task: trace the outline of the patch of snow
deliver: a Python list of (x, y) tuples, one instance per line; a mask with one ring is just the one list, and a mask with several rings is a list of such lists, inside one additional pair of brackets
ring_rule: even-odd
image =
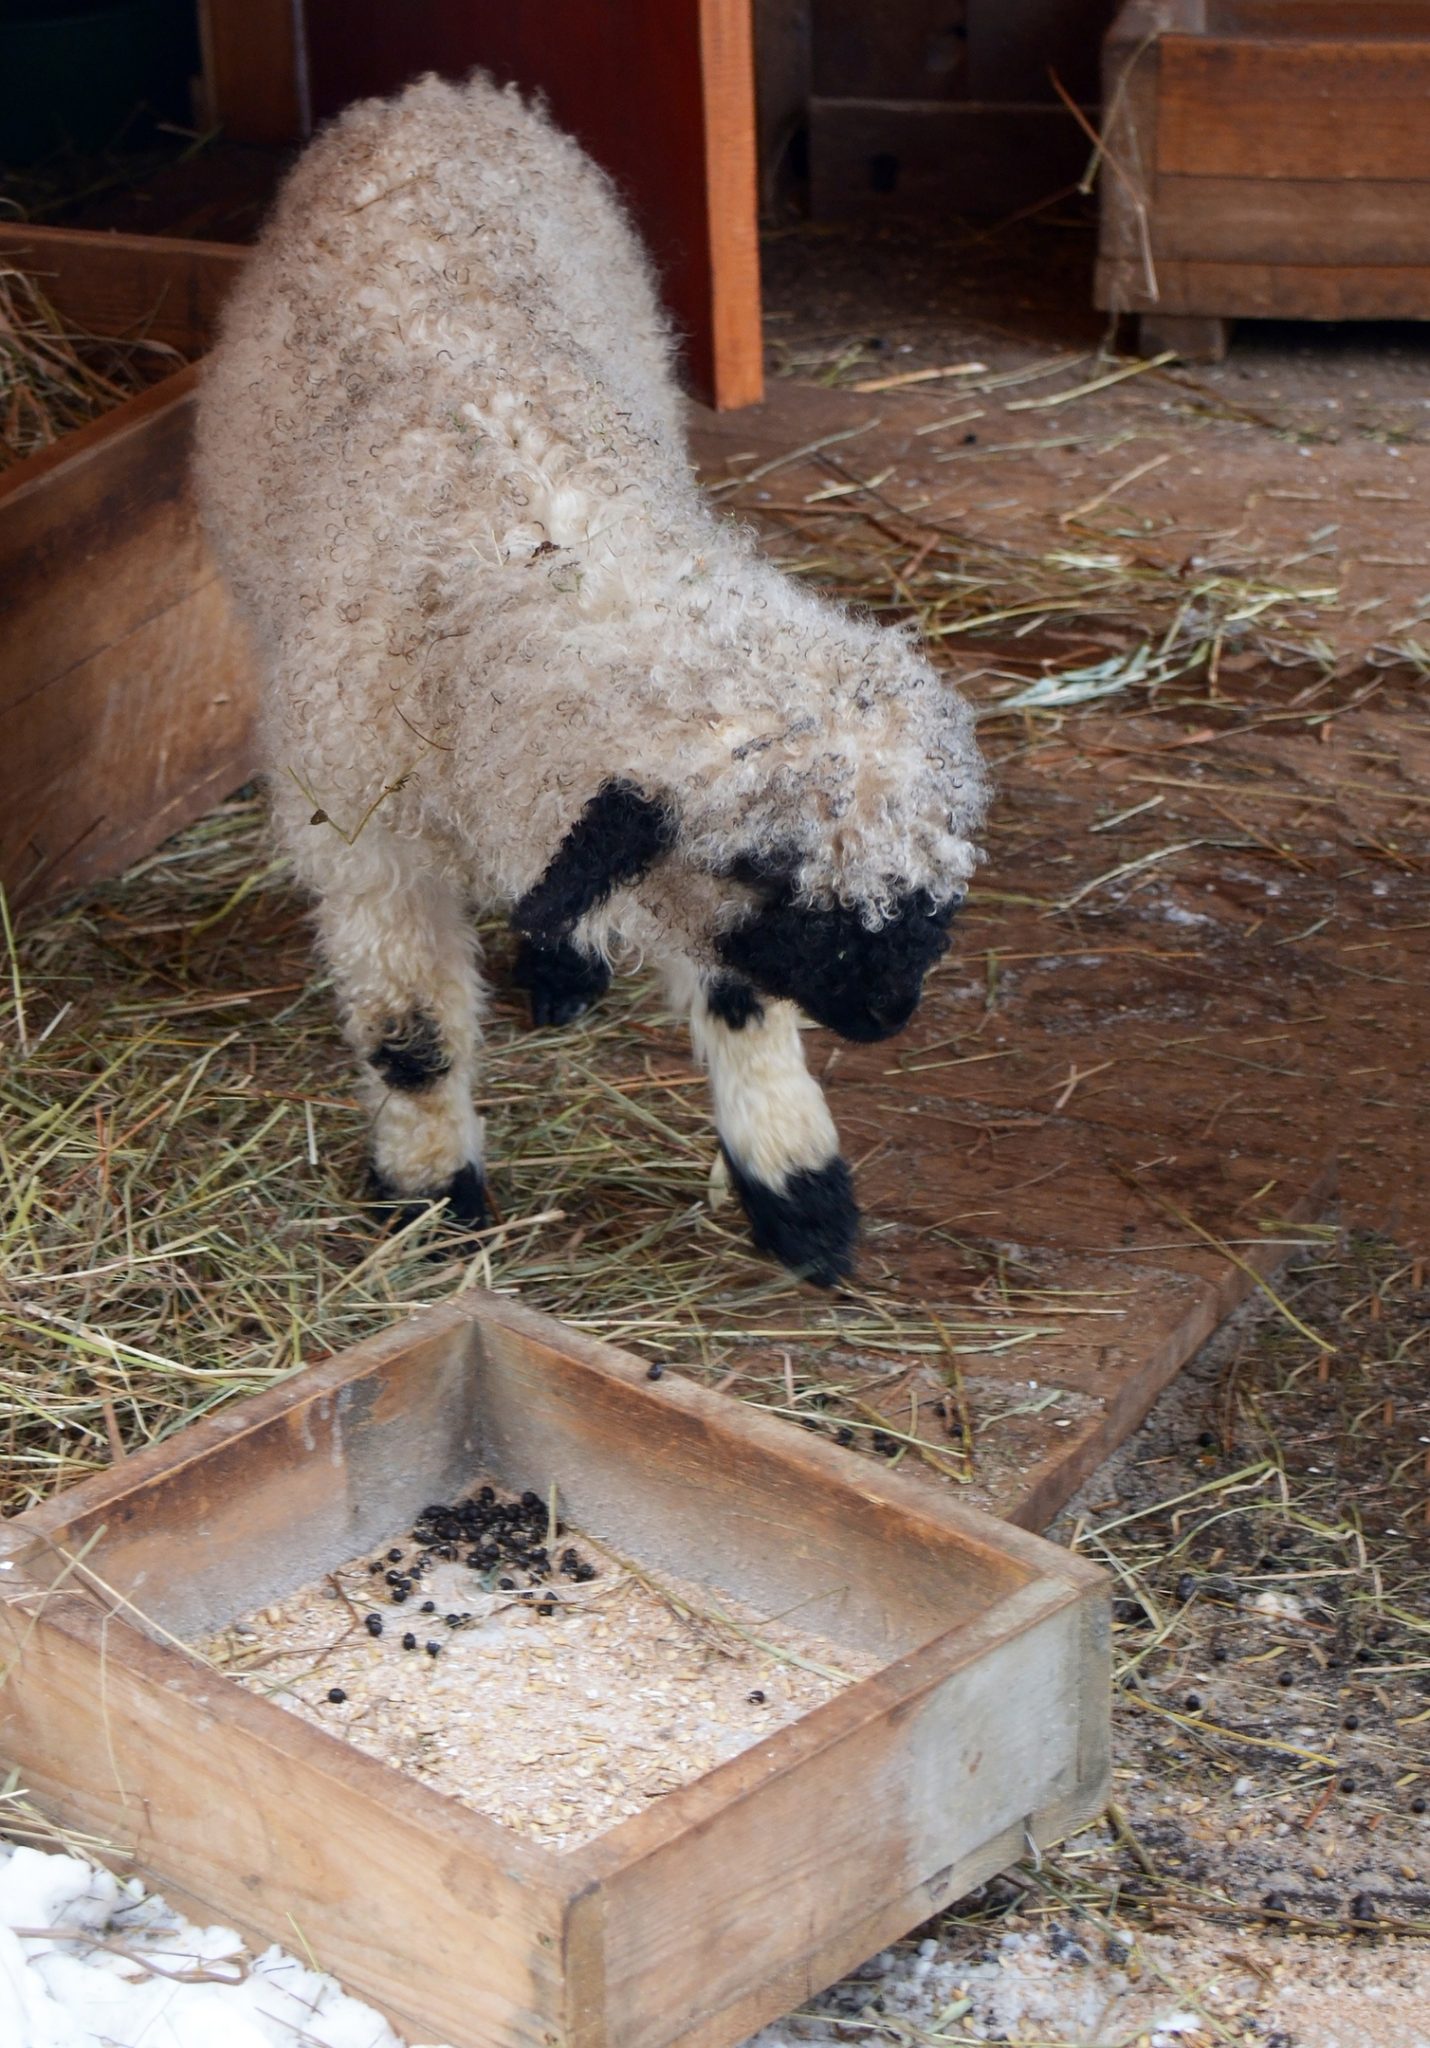
[(233, 1929), (196, 1927), (133, 1879), (123, 1880), (78, 1858), (0, 1842), (0, 2041), (8, 2048), (403, 2048), (384, 2017), (275, 1945), (254, 1959)]

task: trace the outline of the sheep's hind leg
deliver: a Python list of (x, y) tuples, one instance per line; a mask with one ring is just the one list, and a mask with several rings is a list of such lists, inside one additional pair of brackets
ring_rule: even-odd
[(513, 968), (513, 979), (528, 995), (533, 1028), (555, 1028), (568, 1024), (594, 1004), (609, 986), (612, 975), (604, 959), (587, 953), (565, 939), (542, 945), (524, 937), (519, 944)]
[(805, 1065), (795, 1009), (784, 1002), (763, 1003), (747, 990), (717, 986), (694, 994), (690, 1011), (693, 1043), (710, 1075), (717, 1127), (728, 1168), (758, 1247), (821, 1286), (832, 1286), (850, 1274), (860, 1221), (851, 1178), (823, 1093)]
[(345, 1035), (361, 1063), (364, 1090), (372, 1115), (372, 1174), (376, 1195), (404, 1212), (442, 1199), (456, 1222), (478, 1229), (488, 1222), (481, 1122), (472, 1106), (483, 994), (471, 934), (457, 889), (422, 866), (419, 851), (370, 829), (323, 875), (318, 919), (324, 950), (333, 973)]

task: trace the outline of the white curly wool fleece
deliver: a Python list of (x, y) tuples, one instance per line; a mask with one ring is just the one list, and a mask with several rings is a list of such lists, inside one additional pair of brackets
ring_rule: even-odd
[[(562, 849), (610, 869), (594, 879), (563, 930), (522, 925), (539, 942), (634, 943), (701, 1002), (719, 968), (719, 934), (752, 912), (751, 874), (790, 905), (851, 914), (864, 932), (951, 908), (972, 868), (985, 791), (968, 710), (903, 632), (878, 629), (780, 575), (741, 527), (716, 516), (692, 480), (668, 333), (644, 257), (608, 180), (545, 115), (479, 74), (461, 85), (424, 78), (393, 101), (356, 104), (320, 136), (295, 168), (231, 301), (202, 389), (196, 474), (205, 521), (266, 673), (265, 743), (278, 830), (320, 903), (319, 924), (357, 1051), (430, 1040), (421, 1089), (377, 1061), (378, 1169), (401, 1193), (432, 1193), (477, 1158), (473, 1118), (459, 1109), (475, 1049), (477, 986), (457, 896), (517, 912)], [(649, 844), (623, 862), (609, 855), (641, 802)], [(769, 983), (755, 987), (735, 1032), (760, 1027)], [(627, 791), (628, 810), (587, 817), (593, 798)]]

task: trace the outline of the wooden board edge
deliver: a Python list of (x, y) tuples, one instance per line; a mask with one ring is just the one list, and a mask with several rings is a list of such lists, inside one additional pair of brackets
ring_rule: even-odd
[(1154, 186), (1158, 119), (1159, 33), (1172, 7), (1136, 0), (1119, 15), (1104, 41), (1102, 56), (1103, 117), (1103, 158), (1099, 174), (1098, 266), (1095, 275), (1094, 304), (1115, 315), (1130, 310), (1101, 289), (1104, 262), (1115, 255), (1135, 271), (1141, 288), (1155, 302), (1157, 289), (1150, 220)]
[[(1092, 1475), (1141, 1425), (1162, 1393), (1232, 1313), (1258, 1291), (1259, 1281), (1272, 1281), (1291, 1257), (1292, 1247), (1272, 1240), (1242, 1255), (1255, 1277), (1228, 1259), (1219, 1277), (1200, 1283), (1196, 1297), (1113, 1404), (1109, 1405), (1099, 1428), (1080, 1441), (1076, 1456), (1046, 1473), (1040, 1481), (1008, 1514), (1009, 1522), (1031, 1530), (1044, 1531)], [(1294, 1203), (1284, 1221), (1291, 1227), (1310, 1224), (1322, 1218), (1335, 1192), (1338, 1165), (1334, 1158), (1326, 1163), (1308, 1191)]]
[(1098, 260), (1094, 289), (1097, 306), (1121, 313), (1156, 313), (1232, 319), (1302, 319), (1312, 321), (1430, 319), (1430, 264), (1398, 266), (1321, 266), (1160, 258), (1156, 264), (1157, 292), (1149, 292), (1141, 275), (1123, 258)]
[(197, 777), (174, 792), (139, 824), (129, 826), (111, 837), (96, 833), (52, 862), (40, 865), (10, 890), (11, 908), (27, 912), (65, 899), (120, 874), (186, 826), (199, 820), (254, 778), (260, 768), (255, 736), (228, 749)]
[[(728, 2048), (729, 2042), (744, 2040), (780, 2016), (797, 2010), (809, 1999), (982, 1884), (1018, 1863), (1028, 1853), (1024, 1827), (1019, 1823), (939, 1873), (937, 1878), (916, 1886), (899, 1899), (854, 1920), (829, 1936), (813, 1954), (756, 1986), (734, 2003), (672, 2038), (668, 2048)], [(1040, 1852), (1068, 1839), (1097, 1818), (1106, 1805), (1106, 1788), (1100, 1786), (1039, 1810), (1035, 1818), (1035, 1838)]]
[(193, 405), (203, 365), (191, 363), (83, 426), (77, 428), (50, 447), (36, 452), (0, 475), (0, 556), (4, 547), (3, 519), (8, 509), (35, 491), (62, 489), (70, 477), (129, 437), (150, 432), (156, 418), (172, 409)]
[(0, 223), (0, 256), (31, 277), (67, 323), (90, 336), (157, 340), (192, 358), (214, 341), (221, 307), (248, 258), (249, 250), (240, 244), (149, 235), (56, 228), (6, 221)]
[(1037, 1535), (960, 1501), (955, 1495), (812, 1436), (737, 1399), (717, 1393), (674, 1371), (651, 1383), (646, 1361), (509, 1297), (474, 1289), (455, 1297), (449, 1306), (479, 1323), (498, 1326), (518, 1341), (540, 1350), (553, 1350), (641, 1393), (653, 1403), (669, 1404), (708, 1423), (721, 1433), (775, 1452), (783, 1462), (858, 1495), (865, 1506), (882, 1506), (955, 1537), (963, 1546), (1015, 1562), (1031, 1577), (1057, 1577), (1076, 1590), (1102, 1581), (1102, 1573)]
[(471, 1318), (454, 1304), (441, 1303), (397, 1320), (381, 1331), (258, 1392), (189, 1423), (170, 1436), (129, 1453), (125, 1458), (0, 1524), (0, 1555), (21, 1567), (37, 1546), (47, 1546), (60, 1530), (102, 1515), (138, 1490), (167, 1479), (208, 1456), (262, 1430), (311, 1401), (327, 1399), (369, 1371), (408, 1352), (436, 1348), (455, 1331), (466, 1329)]

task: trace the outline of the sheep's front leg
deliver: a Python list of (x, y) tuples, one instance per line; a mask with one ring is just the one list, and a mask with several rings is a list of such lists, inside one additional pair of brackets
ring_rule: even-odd
[(457, 889), (422, 865), (420, 850), (370, 830), (332, 862), (321, 882), (318, 922), (325, 954), (333, 973), (345, 1036), (360, 1060), (365, 1094), (373, 1115), (372, 1165), (380, 1194), (403, 1205), (444, 1199), (456, 1220), (473, 1228), (487, 1223), (481, 1123), (472, 1106), (483, 994), (473, 940)]
[(730, 1173), (746, 1213), (756, 1245), (821, 1286), (833, 1286), (852, 1269), (859, 1219), (851, 1178), (824, 1095), (805, 1065), (795, 1009), (787, 1003), (757, 1001), (750, 991), (717, 986), (695, 994), (690, 1009), (694, 1048), (710, 1074), (717, 1128)]
[(527, 938), (520, 939), (513, 967), (513, 980), (527, 993), (533, 1027), (539, 1029), (565, 1026), (590, 1008), (610, 986), (611, 974), (605, 961), (562, 938), (541, 945)]

